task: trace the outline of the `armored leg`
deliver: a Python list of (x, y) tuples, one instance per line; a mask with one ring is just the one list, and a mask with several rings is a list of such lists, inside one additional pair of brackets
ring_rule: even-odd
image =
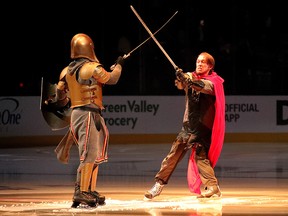
[(76, 208), (81, 203), (85, 204), (92, 207), (95, 207), (98, 201), (98, 200), (89, 193), (89, 187), (91, 179), (93, 166), (95, 164), (91, 163), (86, 163), (86, 165), (85, 163), (81, 169), (80, 184), (80, 185), (76, 182), (74, 195), (73, 198), (73, 203), (71, 207)]
[(98, 204), (100, 205), (104, 205), (105, 203), (105, 196), (96, 191), (96, 187), (98, 172), (98, 168), (99, 168), (97, 164), (92, 173), (92, 175), (90, 185), (90, 192), (92, 195), (93, 196), (97, 199), (98, 199)]

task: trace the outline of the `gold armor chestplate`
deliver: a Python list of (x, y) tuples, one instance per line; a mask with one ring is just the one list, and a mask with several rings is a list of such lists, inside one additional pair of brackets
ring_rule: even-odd
[(101, 64), (93, 62), (92, 64), (88, 63), (83, 65), (79, 72), (79, 77), (83, 79), (84, 83), (88, 83), (90, 84), (82, 84), (77, 81), (76, 73), (71, 74), (67, 73), (66, 76), (66, 80), (68, 84), (69, 88), (71, 103), (71, 108), (87, 105), (91, 104), (95, 104), (101, 109), (103, 109), (102, 94), (102, 83), (95, 81), (97, 80), (93, 78), (96, 69), (95, 64), (99, 65)]

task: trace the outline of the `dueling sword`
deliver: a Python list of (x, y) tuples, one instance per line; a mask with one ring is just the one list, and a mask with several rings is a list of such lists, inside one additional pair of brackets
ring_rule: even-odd
[(159, 42), (158, 41), (150, 30), (140, 16), (137, 12), (132, 5), (130, 6), (132, 10), (136, 16), (142, 24), (149, 34), (150, 36), (158, 46), (162, 52), (163, 52), (166, 57), (170, 62), (176, 71), (178, 68), (178, 67), (170, 57)]
[[(123, 58), (125, 59), (127, 58), (135, 51), (144, 44), (150, 39), (152, 38), (151, 36), (149, 37), (144, 41), (132, 50), (127, 54), (124, 54)], [(156, 35), (163, 27), (167, 25), (170, 21), (178, 12), (177, 10), (161, 27), (151, 35)], [(110, 69), (113, 70), (115, 66), (115, 64), (111, 66)]]

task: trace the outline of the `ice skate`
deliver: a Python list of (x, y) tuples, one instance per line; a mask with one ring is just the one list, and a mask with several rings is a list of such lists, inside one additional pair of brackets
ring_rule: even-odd
[(73, 203), (71, 207), (73, 208), (77, 208), (80, 204), (84, 204), (89, 206), (92, 207), (96, 207), (97, 201), (97, 199), (92, 196), (92, 195), (87, 192), (81, 192), (80, 190), (75, 193), (74, 194), (73, 199)]
[(160, 195), (163, 189), (164, 185), (159, 184), (161, 183), (156, 182), (153, 187), (149, 190), (145, 192), (144, 196), (144, 200), (150, 200), (154, 198), (155, 197)]
[(218, 185), (212, 185), (214, 186), (207, 187), (203, 193), (200, 195), (196, 197), (198, 198), (207, 198), (216, 197), (218, 198), (222, 196), (222, 194)]
[(90, 191), (90, 194), (98, 200), (98, 204), (100, 205), (104, 205), (105, 203), (105, 196), (96, 191)]

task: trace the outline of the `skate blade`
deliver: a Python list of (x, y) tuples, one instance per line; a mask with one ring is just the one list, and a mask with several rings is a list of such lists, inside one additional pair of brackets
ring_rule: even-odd
[(150, 199), (144, 196), (143, 201), (152, 201), (152, 199)]
[(81, 203), (75, 208), (82, 209), (93, 209), (97, 208), (97, 204), (91, 204)]
[(106, 202), (105, 201), (103, 202), (98, 202), (99, 207), (100, 206), (102, 206), (106, 205)]
[(214, 201), (221, 200), (221, 195), (220, 197), (216, 195), (214, 195), (208, 198), (209, 197), (202, 197), (196, 199), (200, 202), (205, 202)]

